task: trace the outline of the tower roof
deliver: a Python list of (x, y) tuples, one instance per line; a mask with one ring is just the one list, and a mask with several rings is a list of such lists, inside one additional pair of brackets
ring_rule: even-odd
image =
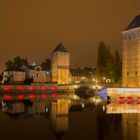
[(125, 31), (136, 28), (140, 27), (140, 15), (137, 15), (128, 26), (125, 30)]
[(53, 52), (69, 52), (67, 50), (61, 42), (59, 45), (58, 43), (58, 45), (54, 50)]

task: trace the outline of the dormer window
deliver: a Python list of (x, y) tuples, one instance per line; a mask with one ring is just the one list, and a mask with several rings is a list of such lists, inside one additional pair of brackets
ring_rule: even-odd
[(40, 71), (40, 68), (35, 69), (38, 71)]

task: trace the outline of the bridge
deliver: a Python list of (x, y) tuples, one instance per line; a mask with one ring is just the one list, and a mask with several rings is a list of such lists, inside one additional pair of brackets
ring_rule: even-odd
[(98, 89), (99, 90), (107, 87), (110, 88), (117, 88), (121, 86), (119, 84), (115, 84), (101, 83), (96, 84), (92, 82), (90, 83), (80, 83), (70, 84), (62, 85), (58, 85), (58, 89), (61, 90), (71, 90), (75, 91), (77, 89), (81, 89), (79, 88), (86, 87), (88, 89)]
[(15, 92), (13, 93), (20, 92), (40, 92), (38, 91), (42, 92), (53, 91), (53, 92), (58, 90), (58, 89), (57, 85), (49, 84), (46, 85), (46, 84), (42, 85), (0, 85), (0, 93), (9, 92)]
[(98, 92), (98, 95), (104, 99), (110, 101), (111, 103), (114, 102), (120, 104), (140, 104), (140, 88), (107, 88), (105, 89), (104, 89)]

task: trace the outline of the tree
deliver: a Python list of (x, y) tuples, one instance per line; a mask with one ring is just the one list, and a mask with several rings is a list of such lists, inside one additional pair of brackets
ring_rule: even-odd
[(116, 50), (114, 55), (111, 54), (110, 49), (110, 48), (106, 46), (104, 42), (100, 42), (99, 47), (98, 45), (98, 50), (97, 54), (98, 52), (97, 65), (97, 71), (98, 75), (97, 73), (99, 79), (101, 80), (101, 78), (106, 77), (104, 78), (108, 78), (113, 82), (118, 83), (121, 79), (122, 67), (122, 63), (120, 55), (118, 50)]
[(118, 50), (116, 48), (114, 59), (114, 69), (115, 77), (115, 81), (116, 83), (120, 82), (122, 75), (122, 61)]
[(32, 83), (33, 83), (33, 78), (27, 78), (24, 80), (24, 84), (29, 85)]
[(0, 76), (0, 82), (2, 82), (3, 78), (3, 73), (1, 73)]
[(22, 58), (19, 56), (15, 57), (13, 60), (9, 60), (5, 63), (7, 71), (8, 70), (17, 70), (21, 69), (22, 66), (25, 65), (27, 66), (28, 65), (28, 61), (27, 58)]
[(107, 57), (108, 55), (108, 59), (107, 70), (107, 78), (108, 78), (112, 81), (110, 82), (114, 82), (114, 56), (111, 54), (110, 49), (108, 46), (108, 52), (106, 53), (108, 53)]
[(47, 59), (43, 62), (42, 62), (41, 66), (42, 70), (49, 71), (51, 71), (51, 60), (49, 59)]
[(5, 64), (6, 65), (6, 69), (11, 70), (9, 69), (14, 69), (14, 62), (12, 60), (8, 60)]
[(110, 52), (108, 48), (107, 47), (104, 42), (100, 42), (98, 47), (97, 58), (97, 64), (98, 74), (100, 78), (104, 76), (107, 76), (108, 63), (110, 62), (108, 62), (109, 58)]

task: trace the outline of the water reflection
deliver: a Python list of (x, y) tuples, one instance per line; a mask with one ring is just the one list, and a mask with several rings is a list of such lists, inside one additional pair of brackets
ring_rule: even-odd
[(104, 109), (104, 104), (100, 105), (99, 104), (96, 108), (97, 115), (96, 119), (97, 125), (96, 124), (97, 130), (98, 140), (106, 140), (110, 139), (119, 140), (117, 139), (121, 140), (122, 138), (121, 127), (122, 115), (120, 114), (107, 114), (105, 110)]
[[(69, 124), (69, 112), (77, 111), (81, 111), (85, 106), (83, 103), (83, 101), (78, 101), (66, 99), (57, 99), (52, 101), (38, 100), (10, 100), (2, 101), (1, 106), (1, 111), (6, 114), (13, 119), (19, 120), (18, 119), (32, 118), (36, 118), (43, 117), (41, 116), (48, 118), (49, 116), (50, 124), (50, 129), (57, 139), (62, 139), (66, 132), (68, 132)], [(77, 108), (78, 106), (78, 110)]]
[(3, 103), (2, 101), (2, 111), (6, 113), (10, 116), (14, 118), (16, 115), (16, 119), (18, 115), (18, 117), (29, 117), (27, 116), (35, 117), (39, 117), (40, 115), (44, 115), (46, 113), (46, 109), (49, 108), (50, 104), (49, 102), (41, 101), (36, 101), (26, 100), (20, 101), (14, 100), (10, 100)]
[(70, 101), (68, 100), (60, 99), (55, 102), (52, 102), (51, 105), (52, 105), (51, 108), (51, 129), (54, 134), (55, 135), (57, 139), (62, 139), (62, 138), (64, 135), (68, 130), (68, 125), (69, 121), (68, 117), (70, 105)]
[(124, 102), (120, 101), (122, 102), (112, 102), (106, 106), (107, 108), (107, 112), (106, 110), (107, 114), (117, 114), (120, 113), (118, 114), (123, 113), (140, 113), (140, 104), (135, 104), (137, 103), (131, 104), (127, 104), (129, 103), (122, 101)]
[[(5, 123), (1, 121), (2, 114), (6, 114), (10, 119), (8, 123), (11, 122), (15, 125), (17, 125), (21, 123), (25, 124), (24, 128), (27, 134), (26, 128), (30, 125), (34, 126), (33, 122), (34, 123), (39, 122), (35, 128), (40, 128), (36, 133), (40, 133), (39, 138), (43, 133), (47, 134), (51, 133), (49, 138), (46, 136), (48, 139), (60, 139), (64, 140), (79, 139), (90, 139), (87, 137), (97, 140), (129, 140), (140, 140), (139, 131), (140, 133), (140, 113), (139, 115), (140, 105), (138, 104), (121, 104), (118, 102), (112, 102), (109, 104), (103, 102), (97, 105), (90, 101), (86, 100), (77, 100), (61, 99), (57, 99), (52, 101), (40, 100), (9, 100), (1, 102), (1, 110), (2, 112), (0, 118), (0, 124)], [(8, 130), (11, 131), (20, 131), (21, 127), (20, 125), (14, 130)], [(46, 127), (39, 126), (40, 123), (45, 126)], [(33, 133), (34, 131), (32, 128), (31, 132)], [(48, 123), (45, 123), (47, 119)], [(1, 124), (0, 127), (1, 130)]]
[(111, 102), (110, 104), (106, 105), (106, 112), (109, 116), (109, 114), (114, 114), (115, 116), (120, 114), (122, 119), (121, 121), (122, 135), (123, 140), (140, 140), (140, 133), (139, 135), (140, 129), (140, 105), (135, 102), (132, 103), (134, 104), (128, 104), (128, 102), (122, 102), (124, 103), (118, 102)]

